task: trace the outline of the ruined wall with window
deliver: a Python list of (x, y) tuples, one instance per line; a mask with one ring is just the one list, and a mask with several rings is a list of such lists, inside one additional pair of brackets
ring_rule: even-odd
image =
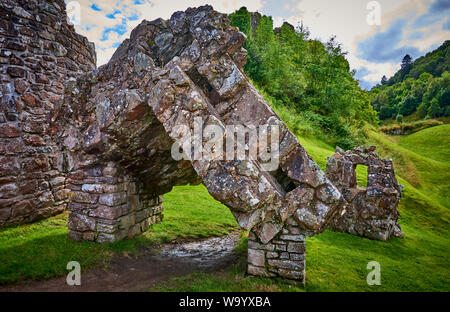
[[(335, 230), (373, 239), (387, 241), (393, 236), (402, 237), (403, 235), (400, 226), (397, 222), (399, 218), (398, 206), (401, 198), (402, 186), (398, 183), (391, 159), (381, 159), (375, 152), (375, 146), (366, 148), (362, 146), (346, 152), (338, 148), (333, 156), (328, 158), (326, 172), (329, 179), (337, 187), (348, 203), (345, 213), (341, 216), (333, 220), (330, 227)], [(367, 166), (367, 187), (357, 185), (356, 169), (358, 165)]]

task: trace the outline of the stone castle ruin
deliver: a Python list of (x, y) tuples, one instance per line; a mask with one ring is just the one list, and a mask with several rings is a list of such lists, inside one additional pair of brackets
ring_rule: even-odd
[[(305, 277), (305, 237), (320, 233), (345, 212), (346, 201), (340, 191), (310, 157), (294, 136), (243, 74), (242, 68), (246, 62), (245, 35), (230, 25), (227, 16), (205, 6), (174, 13), (169, 20), (144, 21), (132, 31), (130, 38), (124, 41), (107, 64), (97, 69), (94, 45), (76, 33), (67, 21), (64, 0), (38, 1), (3, 0), (0, 4), (0, 64), (1, 94), (0, 131), (0, 226), (29, 222), (69, 210), (69, 235), (71, 239), (104, 242), (112, 242), (136, 236), (162, 220), (163, 197), (173, 186), (203, 183), (211, 195), (230, 209), (241, 228), (249, 230), (248, 272), (254, 275), (272, 277), (278, 276), (303, 282)], [(174, 144), (196, 126), (196, 120), (202, 120), (204, 127), (213, 126), (224, 130), (229, 125), (274, 126), (279, 131), (267, 130), (268, 137), (273, 136), (280, 144), (276, 157), (279, 167), (271, 171), (263, 170), (267, 161), (259, 155), (246, 160), (213, 158), (208, 160), (195, 158), (190, 150), (184, 152), (185, 158), (176, 161), (172, 156)], [(244, 136), (244, 142), (236, 141), (232, 148), (245, 146), (246, 150), (271, 150), (267, 145)], [(224, 131), (221, 135), (224, 139), (236, 134)], [(200, 138), (200, 144), (205, 144), (208, 138)]]

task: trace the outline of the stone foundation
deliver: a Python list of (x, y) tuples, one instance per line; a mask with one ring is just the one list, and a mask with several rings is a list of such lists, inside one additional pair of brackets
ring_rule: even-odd
[(73, 173), (68, 175), (68, 180), (70, 191), (70, 202), (68, 208), (71, 213), (69, 217), (69, 237), (75, 240), (85, 240), (96, 241), (100, 243), (117, 241), (127, 238), (131, 238), (146, 231), (152, 225), (163, 220), (163, 196), (155, 195), (144, 191), (143, 184), (127, 175), (121, 175), (114, 165), (108, 164)]
[(248, 274), (263, 277), (279, 277), (295, 281), (304, 284), (305, 282), (305, 259), (306, 237), (302, 232), (293, 219), (279, 234), (268, 243), (264, 244), (259, 240), (256, 234), (251, 231), (248, 240)]

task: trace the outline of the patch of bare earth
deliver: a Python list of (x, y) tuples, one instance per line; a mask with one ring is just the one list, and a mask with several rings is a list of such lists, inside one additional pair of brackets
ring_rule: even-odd
[(227, 236), (207, 239), (203, 240), (171, 244), (167, 244), (158, 250), (154, 248), (142, 249), (137, 254), (114, 256), (107, 269), (98, 267), (88, 270), (81, 275), (81, 286), (67, 286), (66, 277), (37, 281), (25, 281), (18, 284), (0, 287), (0, 291), (23, 292), (112, 292), (145, 291), (155, 284), (173, 277), (182, 276), (196, 272), (214, 272), (222, 270), (237, 260), (239, 256), (234, 251), (235, 247), (239, 241), (239, 231)]

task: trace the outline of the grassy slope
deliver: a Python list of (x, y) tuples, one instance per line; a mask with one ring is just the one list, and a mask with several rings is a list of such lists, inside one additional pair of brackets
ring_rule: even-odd
[[(409, 137), (405, 137), (399, 145), (383, 135), (371, 131), (370, 141), (378, 146), (378, 151), (385, 157), (392, 157), (400, 176), (404, 175), (410, 182), (399, 177), (401, 183), (405, 185), (404, 195), (399, 208), (402, 216), (400, 221), (405, 235), (404, 239), (395, 238), (387, 242), (374, 241), (341, 233), (328, 231), (307, 240), (307, 282), (304, 290), (280, 280), (274, 281), (266, 279), (245, 277), (245, 249), (241, 262), (218, 274), (196, 274), (163, 283), (151, 290), (160, 291), (322, 291), (449, 291), (450, 266), (449, 253), (450, 244), (449, 229), (448, 199), (443, 192), (433, 191), (435, 181), (442, 181), (441, 189), (448, 188), (449, 178), (445, 163), (435, 163), (444, 155), (449, 155), (448, 129), (443, 126), (425, 130)], [(321, 167), (325, 167), (327, 157), (333, 153), (333, 148), (314, 139), (300, 138), (302, 144)], [(367, 271), (366, 266), (369, 261), (378, 261), (381, 266), (381, 286), (368, 286), (366, 282)], [(433, 144), (432, 150), (426, 146), (432, 141), (423, 139), (423, 135), (442, 144)], [(357, 173), (359, 182), (364, 179), (362, 170)]]
[[(444, 192), (448, 187), (448, 166), (442, 158), (449, 154), (448, 129), (443, 126), (429, 129), (404, 138), (398, 144), (388, 137), (372, 131), (370, 141), (378, 146), (378, 150), (384, 157), (393, 157), (401, 183), (405, 185), (404, 197), (400, 205), (401, 223), (406, 239), (393, 239), (388, 242), (378, 242), (345, 234), (328, 231), (307, 240), (307, 282), (305, 290), (284, 281), (245, 277), (245, 237), (239, 247), (242, 256), (239, 262), (225, 271), (214, 274), (195, 274), (163, 283), (151, 290), (208, 291), (415, 291), (449, 291), (450, 264), (448, 251), (450, 246), (449, 234), (448, 201)], [(84, 268), (100, 262), (106, 264), (112, 254), (133, 251), (139, 246), (170, 241), (180, 237), (201, 237), (223, 235), (237, 227), (230, 212), (210, 197), (203, 186), (177, 187), (166, 197), (164, 222), (154, 226), (144, 235), (138, 238), (104, 246), (86, 242), (78, 244), (67, 239), (66, 216), (61, 216), (29, 225), (0, 229), (0, 283), (11, 282), (23, 278), (47, 278), (64, 274), (67, 261), (79, 260)], [(331, 147), (315, 139), (300, 138), (301, 142), (321, 167), (325, 168), (326, 158), (334, 152)], [(365, 267), (369, 261), (377, 261), (381, 264), (382, 286), (368, 286), (365, 281), (368, 271)], [(363, 181), (363, 171), (359, 171), (358, 180)], [(433, 149), (427, 147), (433, 139)], [(439, 180), (443, 185), (434, 185)]]

